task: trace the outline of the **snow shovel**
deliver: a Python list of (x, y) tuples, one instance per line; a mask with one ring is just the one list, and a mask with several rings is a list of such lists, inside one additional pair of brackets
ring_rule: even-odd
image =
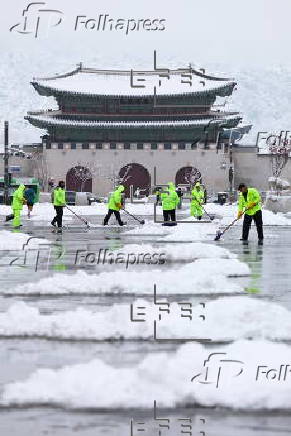
[(216, 241), (220, 240), (221, 236), (223, 236), (227, 230), (228, 230), (241, 218), (237, 218), (231, 222), (223, 231), (217, 230), (216, 235), (214, 239), (214, 241)]
[(235, 219), (222, 231), (218, 230), (216, 233), (216, 235), (214, 239), (216, 241), (220, 240), (221, 236), (223, 236), (227, 230), (233, 226), (245, 213), (248, 209), (246, 209), (241, 216), (241, 217)]
[(66, 205), (65, 207), (72, 213), (80, 220), (89, 228), (90, 228), (90, 224), (87, 220), (76, 213)]
[(127, 210), (123, 209), (124, 212), (138, 222), (143, 225), (145, 224), (145, 221), (144, 220), (140, 220), (136, 217), (128, 212)]
[(201, 204), (200, 203), (196, 198), (194, 198), (194, 202), (195, 200), (197, 204), (201, 207), (204, 212), (209, 218), (212, 222), (214, 220), (215, 216), (213, 215), (208, 214), (208, 213), (205, 209), (203, 205)]
[(233, 220), (222, 232), (219, 229), (216, 233), (215, 239), (213, 240), (217, 241), (220, 240), (221, 236), (223, 236), (225, 232), (235, 224), (246, 212), (247, 211), (253, 207), (249, 207), (247, 208), (246, 208), (240, 217)]
[(209, 218), (212, 222), (215, 218), (215, 215), (212, 215), (208, 214), (208, 213), (202, 205), (201, 206), (204, 212)]

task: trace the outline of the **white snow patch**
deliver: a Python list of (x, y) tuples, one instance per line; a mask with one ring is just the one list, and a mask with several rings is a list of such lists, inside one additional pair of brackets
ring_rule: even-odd
[(32, 236), (24, 233), (12, 232), (4, 230), (0, 230), (0, 250), (12, 250), (33, 249), (37, 248), (41, 245), (51, 244), (51, 242), (45, 239), (30, 237)]
[(166, 262), (170, 260), (171, 261), (183, 260), (184, 261), (191, 261), (203, 258), (236, 258), (237, 256), (226, 249), (213, 244), (213, 245), (201, 243), (191, 243), (189, 244), (172, 244), (174, 245), (166, 244), (163, 246), (155, 246), (148, 244), (127, 244), (121, 249), (116, 251), (127, 255), (129, 254), (133, 254), (137, 255), (142, 253), (146, 253), (152, 256), (155, 254), (164, 254), (164, 258)]
[(201, 259), (176, 269), (164, 270), (156, 269), (151, 271), (149, 280), (149, 271), (119, 271), (103, 272), (98, 275), (94, 274), (89, 274), (80, 270), (73, 274), (55, 274), (51, 277), (46, 278), (34, 283), (27, 283), (18, 286), (12, 289), (4, 289), (1, 294), (22, 294), (35, 295), (42, 294), (47, 295), (68, 294), (93, 294), (114, 293), (153, 294), (153, 284), (157, 284), (157, 289), (160, 294), (206, 294), (210, 293), (218, 294), (243, 292), (243, 287), (226, 277), (230, 275), (245, 275), (249, 273), (249, 269), (247, 265), (235, 259), (215, 259), (215, 263), (212, 259)]
[[(237, 409), (291, 409), (290, 386), (290, 376), (289, 372), (285, 381), (268, 378), (261, 371), (276, 368), (278, 374), (281, 365), (291, 361), (291, 346), (270, 343), (265, 341), (241, 341), (216, 349), (220, 354), (209, 356), (212, 351), (199, 344), (189, 344), (181, 346), (173, 356), (166, 353), (153, 354), (144, 358), (139, 364), (124, 368), (115, 368), (96, 359), (87, 363), (68, 366), (56, 370), (48, 369), (39, 369), (24, 381), (15, 382), (5, 385), (1, 395), (1, 404), (6, 405), (45, 404), (60, 405), (70, 408), (96, 408), (100, 407), (115, 408), (152, 408), (154, 400), (158, 398), (160, 407), (174, 407), (178, 404), (189, 404), (205, 406), (219, 406)], [(222, 370), (217, 388), (217, 371), (221, 365)], [(211, 369), (206, 383), (206, 368), (207, 364)], [(266, 366), (258, 371), (258, 366)]]
[[(95, 312), (80, 307), (76, 310), (53, 314), (41, 314), (38, 308), (29, 305), (22, 302), (18, 302), (10, 306), (6, 312), (0, 314), (0, 336), (43, 337), (82, 340), (103, 340), (121, 337), (125, 339), (139, 338), (148, 339), (153, 338), (153, 321), (157, 320), (157, 332), (159, 339), (210, 339), (214, 341), (234, 341), (240, 339), (291, 340), (291, 312), (275, 303), (261, 301), (246, 296), (220, 298), (213, 301), (205, 302), (205, 309), (190, 299), (186, 300), (192, 304), (192, 319), (181, 317), (181, 306), (174, 302), (170, 303), (169, 314), (163, 313), (161, 322), (158, 320), (159, 314), (159, 305), (154, 305), (152, 301), (138, 299), (133, 302), (133, 312), (139, 307), (145, 307), (145, 317), (134, 316), (146, 321), (142, 322), (130, 322), (130, 304), (116, 304), (106, 310)], [(205, 315), (204, 321), (200, 315)]]

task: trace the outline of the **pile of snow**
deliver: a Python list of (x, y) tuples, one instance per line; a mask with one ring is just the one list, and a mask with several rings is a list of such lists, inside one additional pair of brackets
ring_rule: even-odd
[(151, 222), (147, 221), (142, 227), (137, 227), (133, 229), (124, 232), (124, 235), (130, 236), (131, 235), (137, 236), (142, 235), (163, 235), (161, 236), (166, 235), (170, 233), (173, 228), (171, 227), (162, 226), (160, 223)]
[[(30, 220), (37, 221), (46, 221), (50, 222), (55, 215), (55, 211), (51, 203), (35, 203), (32, 211)], [(11, 214), (11, 206), (2, 206), (0, 210), (0, 216), (5, 216)], [(64, 213), (63, 217), (64, 221), (68, 221), (72, 220), (73, 215), (68, 209), (64, 208)], [(24, 206), (21, 212), (21, 217), (26, 218), (27, 216), (27, 208)]]
[(205, 207), (205, 208), (209, 214), (213, 214), (219, 217), (227, 217), (231, 220), (236, 216), (237, 212), (237, 204), (231, 204), (233, 205), (225, 204), (222, 207), (220, 204), (216, 203), (207, 203)]
[(1, 291), (1, 295), (55, 295), (86, 294), (90, 295), (119, 293), (140, 294), (153, 294), (153, 287), (155, 283), (159, 294), (219, 294), (238, 293), (243, 292), (243, 287), (229, 279), (228, 276), (244, 276), (249, 274), (249, 267), (244, 263), (240, 262), (236, 259), (220, 259), (216, 258), (214, 263), (213, 259), (200, 259), (176, 269), (164, 270), (157, 269), (150, 271), (150, 277), (148, 271), (132, 271), (126, 270), (122, 271), (118, 270), (107, 272), (103, 272), (98, 275), (94, 274), (89, 274), (84, 271), (80, 270), (73, 274), (54, 274), (52, 277), (44, 278), (37, 282), (20, 285), (12, 289), (6, 288)]
[[(108, 211), (108, 207), (107, 203), (95, 203), (90, 206), (89, 205), (83, 206), (69, 206), (73, 211), (79, 215), (84, 216), (105, 216)], [(52, 203), (36, 203), (33, 208), (33, 211), (31, 215), (31, 219), (36, 220), (51, 220), (55, 213)], [(126, 209), (130, 213), (137, 216), (150, 215), (154, 215), (154, 205), (150, 203), (137, 203), (139, 204), (126, 203)], [(3, 206), (0, 210), (0, 216), (5, 216), (11, 213), (11, 206)], [(64, 208), (64, 219), (66, 220), (75, 216), (68, 209)], [(21, 216), (27, 216), (27, 209), (28, 208), (24, 207), (21, 212)], [(157, 207), (157, 214), (161, 214), (161, 207)], [(125, 213), (121, 212), (124, 217), (128, 216)]]
[[(264, 341), (238, 341), (232, 344), (216, 350), (219, 354), (214, 354), (200, 344), (187, 344), (182, 346), (172, 355), (165, 353), (153, 354), (144, 358), (141, 362), (131, 367), (116, 368), (104, 363), (98, 358), (87, 363), (68, 366), (58, 369), (38, 369), (25, 380), (5, 385), (1, 394), (0, 401), (2, 405), (44, 405), (63, 406), (69, 408), (147, 408), (152, 409), (154, 400), (158, 400), (159, 406), (173, 408), (178, 405), (189, 405), (206, 407), (217, 406), (245, 410), (282, 409), (287, 410), (291, 409), (290, 387), (290, 370), (284, 381), (282, 373), (278, 381), (280, 366), (291, 361), (291, 347), (285, 345), (269, 343)], [(276, 369), (268, 377), (263, 373), (271, 369)], [(274, 372), (278, 378), (272, 379)], [(220, 377), (217, 376), (220, 367)]]
[(127, 244), (120, 250), (114, 251), (113, 253), (120, 252), (126, 255), (130, 255), (139, 256), (143, 253), (149, 254), (150, 256), (157, 255), (163, 255), (164, 262), (173, 261), (191, 261), (203, 258), (236, 258), (237, 256), (226, 249), (213, 244), (213, 245), (201, 243), (192, 243), (188, 244), (165, 244), (162, 246), (155, 246), (148, 244)]
[(192, 242), (213, 239), (217, 229), (217, 223), (212, 222), (206, 223), (200, 223), (192, 218), (194, 217), (189, 217), (185, 219), (186, 223), (180, 223), (176, 226), (163, 226), (159, 223), (152, 223), (154, 222), (146, 223), (143, 227), (138, 227), (125, 233), (125, 235), (160, 235), (166, 237), (163, 239), (177, 242), (179, 241)]
[[(187, 223), (178, 225), (171, 228), (173, 229), (170, 233), (165, 236), (164, 240), (175, 241), (189, 241), (213, 240), (216, 233), (217, 227), (214, 222), (206, 223), (200, 223), (194, 222), (193, 224)], [(194, 219), (192, 217), (188, 219), (190, 221)]]
[(291, 223), (289, 219), (284, 215), (282, 213), (278, 213), (276, 214), (268, 210), (264, 209), (263, 212), (263, 221), (265, 225), (282, 226), (291, 225)]
[(205, 303), (204, 309), (200, 304), (192, 303), (190, 298), (187, 302), (192, 304), (192, 318), (182, 318), (180, 314), (187, 312), (181, 312), (182, 307), (188, 309), (189, 305), (182, 306), (174, 302), (169, 304), (169, 313), (162, 312), (162, 319), (159, 321), (159, 305), (154, 305), (153, 301), (138, 300), (134, 301), (132, 308), (134, 314), (138, 312), (138, 307), (144, 307), (145, 316), (134, 315), (135, 319), (144, 320), (144, 322), (130, 322), (130, 304), (116, 304), (102, 312), (94, 312), (81, 308), (71, 311), (47, 315), (41, 314), (38, 308), (29, 306), (23, 302), (14, 303), (6, 312), (0, 314), (0, 336), (9, 337), (44, 337), (58, 339), (90, 340), (127, 339), (153, 339), (153, 322), (157, 320), (157, 338), (162, 339), (209, 339), (213, 341), (232, 341), (244, 339), (291, 340), (291, 313), (283, 307), (274, 303), (264, 302), (245, 296), (239, 297), (227, 297)]
[(31, 235), (20, 233), (17, 231), (12, 232), (4, 230), (0, 230), (0, 250), (18, 250), (35, 249), (42, 245), (46, 245), (52, 243), (46, 239), (36, 238), (31, 236)]
[[(278, 213), (276, 214), (269, 210), (265, 209), (263, 209), (263, 221), (264, 225), (278, 226), (282, 226), (291, 225), (291, 222), (286, 215), (281, 214), (283, 213)], [(235, 212), (231, 220), (228, 216), (224, 216), (220, 223), (221, 225), (225, 226), (229, 224), (236, 216)], [(239, 225), (241, 226), (243, 222), (243, 219), (239, 219), (235, 224), (235, 225)]]

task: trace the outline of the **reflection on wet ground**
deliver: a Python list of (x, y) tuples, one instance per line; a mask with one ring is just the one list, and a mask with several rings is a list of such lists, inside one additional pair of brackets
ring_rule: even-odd
[[(99, 343), (80, 341), (66, 341), (31, 339), (22, 340), (18, 339), (0, 339), (0, 385), (16, 380), (24, 379), (38, 368), (55, 368), (89, 361), (97, 357), (111, 365), (118, 367), (127, 367), (140, 361), (150, 353), (164, 352), (169, 355), (177, 350), (178, 344), (145, 343), (141, 342)], [(136, 436), (131, 430), (130, 426), (142, 421), (145, 429), (141, 434), (158, 435), (159, 430), (152, 413), (140, 410), (134, 411), (75, 411), (47, 408), (18, 409), (12, 407), (0, 410), (0, 434), (6, 436), (50, 435), (61, 436), (76, 434), (87, 436), (105, 435), (112, 436)], [(224, 239), (219, 244), (237, 254), (240, 260), (247, 263), (251, 269), (251, 280), (242, 279), (246, 289), (246, 294), (280, 303), (291, 311), (291, 270), (289, 266), (291, 258), (291, 234), (288, 228), (267, 227), (265, 231), (266, 238), (263, 246), (257, 246), (256, 235), (252, 232), (248, 246), (239, 241), (240, 229), (236, 228), (226, 234)], [(0, 252), (1, 277), (0, 282), (1, 288), (13, 287), (19, 283), (35, 281), (58, 272), (75, 272), (74, 256), (77, 249), (96, 251), (101, 248), (117, 249), (128, 243), (139, 243), (139, 237), (127, 236), (123, 234), (126, 229), (115, 228), (87, 230), (74, 223), (77, 227), (66, 230), (60, 235), (53, 234), (50, 228), (37, 224), (28, 231), (24, 226), (23, 231), (36, 236), (40, 235), (54, 243), (55, 266), (46, 270), (43, 263), (36, 271), (22, 265), (8, 267), (10, 257), (21, 256), (21, 252)], [(205, 436), (248, 436), (285, 435), (290, 434), (291, 418), (283, 412), (279, 413), (242, 413), (224, 410), (188, 408), (178, 410), (162, 411), (162, 416), (171, 420), (171, 428), (160, 435), (181, 435), (181, 423), (178, 419), (192, 419), (192, 435), (205, 434)], [(101, 309), (117, 303), (130, 303), (133, 297), (118, 294), (113, 296), (63, 296), (39, 297), (11, 296), (0, 299), (1, 311), (5, 311), (14, 301), (23, 301), (38, 306), (43, 313), (53, 313), (76, 309), (78, 307)], [(156, 243), (162, 248), (161, 235), (143, 236), (143, 242)], [(97, 268), (86, 267), (86, 271), (97, 273), (108, 268), (103, 265)], [(209, 235), (209, 242), (214, 244), (213, 235)], [(167, 268), (167, 264), (158, 268)], [(218, 298), (214, 295), (209, 298)]]

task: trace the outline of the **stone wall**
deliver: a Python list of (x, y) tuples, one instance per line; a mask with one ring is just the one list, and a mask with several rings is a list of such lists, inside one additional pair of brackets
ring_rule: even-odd
[[(255, 148), (237, 148), (234, 152), (235, 180), (235, 188), (240, 183), (246, 183), (247, 185), (256, 187), (262, 191), (268, 191), (268, 179), (272, 174), (272, 169), (270, 156), (261, 154), (257, 154)], [(282, 173), (282, 177), (290, 182), (291, 182), (291, 159), (289, 158), (288, 162)]]
[(175, 181), (175, 177), (178, 170), (183, 167), (191, 166), (199, 169), (202, 175), (203, 181), (206, 185), (209, 192), (214, 192), (224, 190), (228, 183), (228, 168), (221, 169), (221, 164), (225, 159), (222, 153), (217, 154), (215, 150), (181, 150), (177, 151), (169, 150), (83, 150), (57, 150), (51, 149), (45, 151), (49, 172), (56, 180), (63, 179), (65, 180), (67, 172), (73, 167), (78, 165), (98, 167), (93, 177), (93, 192), (102, 195), (107, 194), (113, 187), (111, 182), (104, 175), (109, 173), (118, 175), (120, 169), (126, 165), (132, 163), (138, 163), (144, 166), (148, 171), (151, 177), (151, 183), (154, 184), (154, 167), (156, 167), (157, 175), (157, 184), (164, 184), (170, 181)]
[[(228, 190), (229, 186), (228, 176), (229, 160), (229, 154), (224, 154), (221, 150), (217, 153), (215, 149), (205, 150), (199, 148), (194, 150), (153, 150), (149, 149), (139, 150), (131, 150), (91, 149), (85, 150), (81, 149), (71, 150), (50, 149), (44, 150), (44, 160), (48, 176), (54, 177), (55, 181), (66, 179), (66, 175), (69, 170), (77, 165), (89, 166), (97, 168), (96, 172), (93, 176), (93, 192), (100, 195), (106, 195), (113, 187), (112, 181), (105, 177), (105, 174), (118, 175), (120, 169), (129, 163), (139, 163), (147, 169), (151, 177), (151, 181), (153, 185), (154, 166), (157, 170), (157, 184), (162, 184), (175, 180), (176, 173), (180, 168), (190, 166), (197, 168), (200, 172), (209, 193)], [(256, 148), (233, 148), (234, 177), (234, 187), (243, 182), (250, 186), (254, 186), (263, 191), (268, 191), (268, 179), (272, 174), (270, 157), (256, 153)], [(15, 157), (11, 157), (8, 165), (19, 165), (22, 170), (14, 176), (37, 176), (36, 161)], [(282, 176), (291, 183), (291, 158), (283, 171)], [(0, 174), (3, 175), (4, 170), (3, 159), (0, 159)]]

